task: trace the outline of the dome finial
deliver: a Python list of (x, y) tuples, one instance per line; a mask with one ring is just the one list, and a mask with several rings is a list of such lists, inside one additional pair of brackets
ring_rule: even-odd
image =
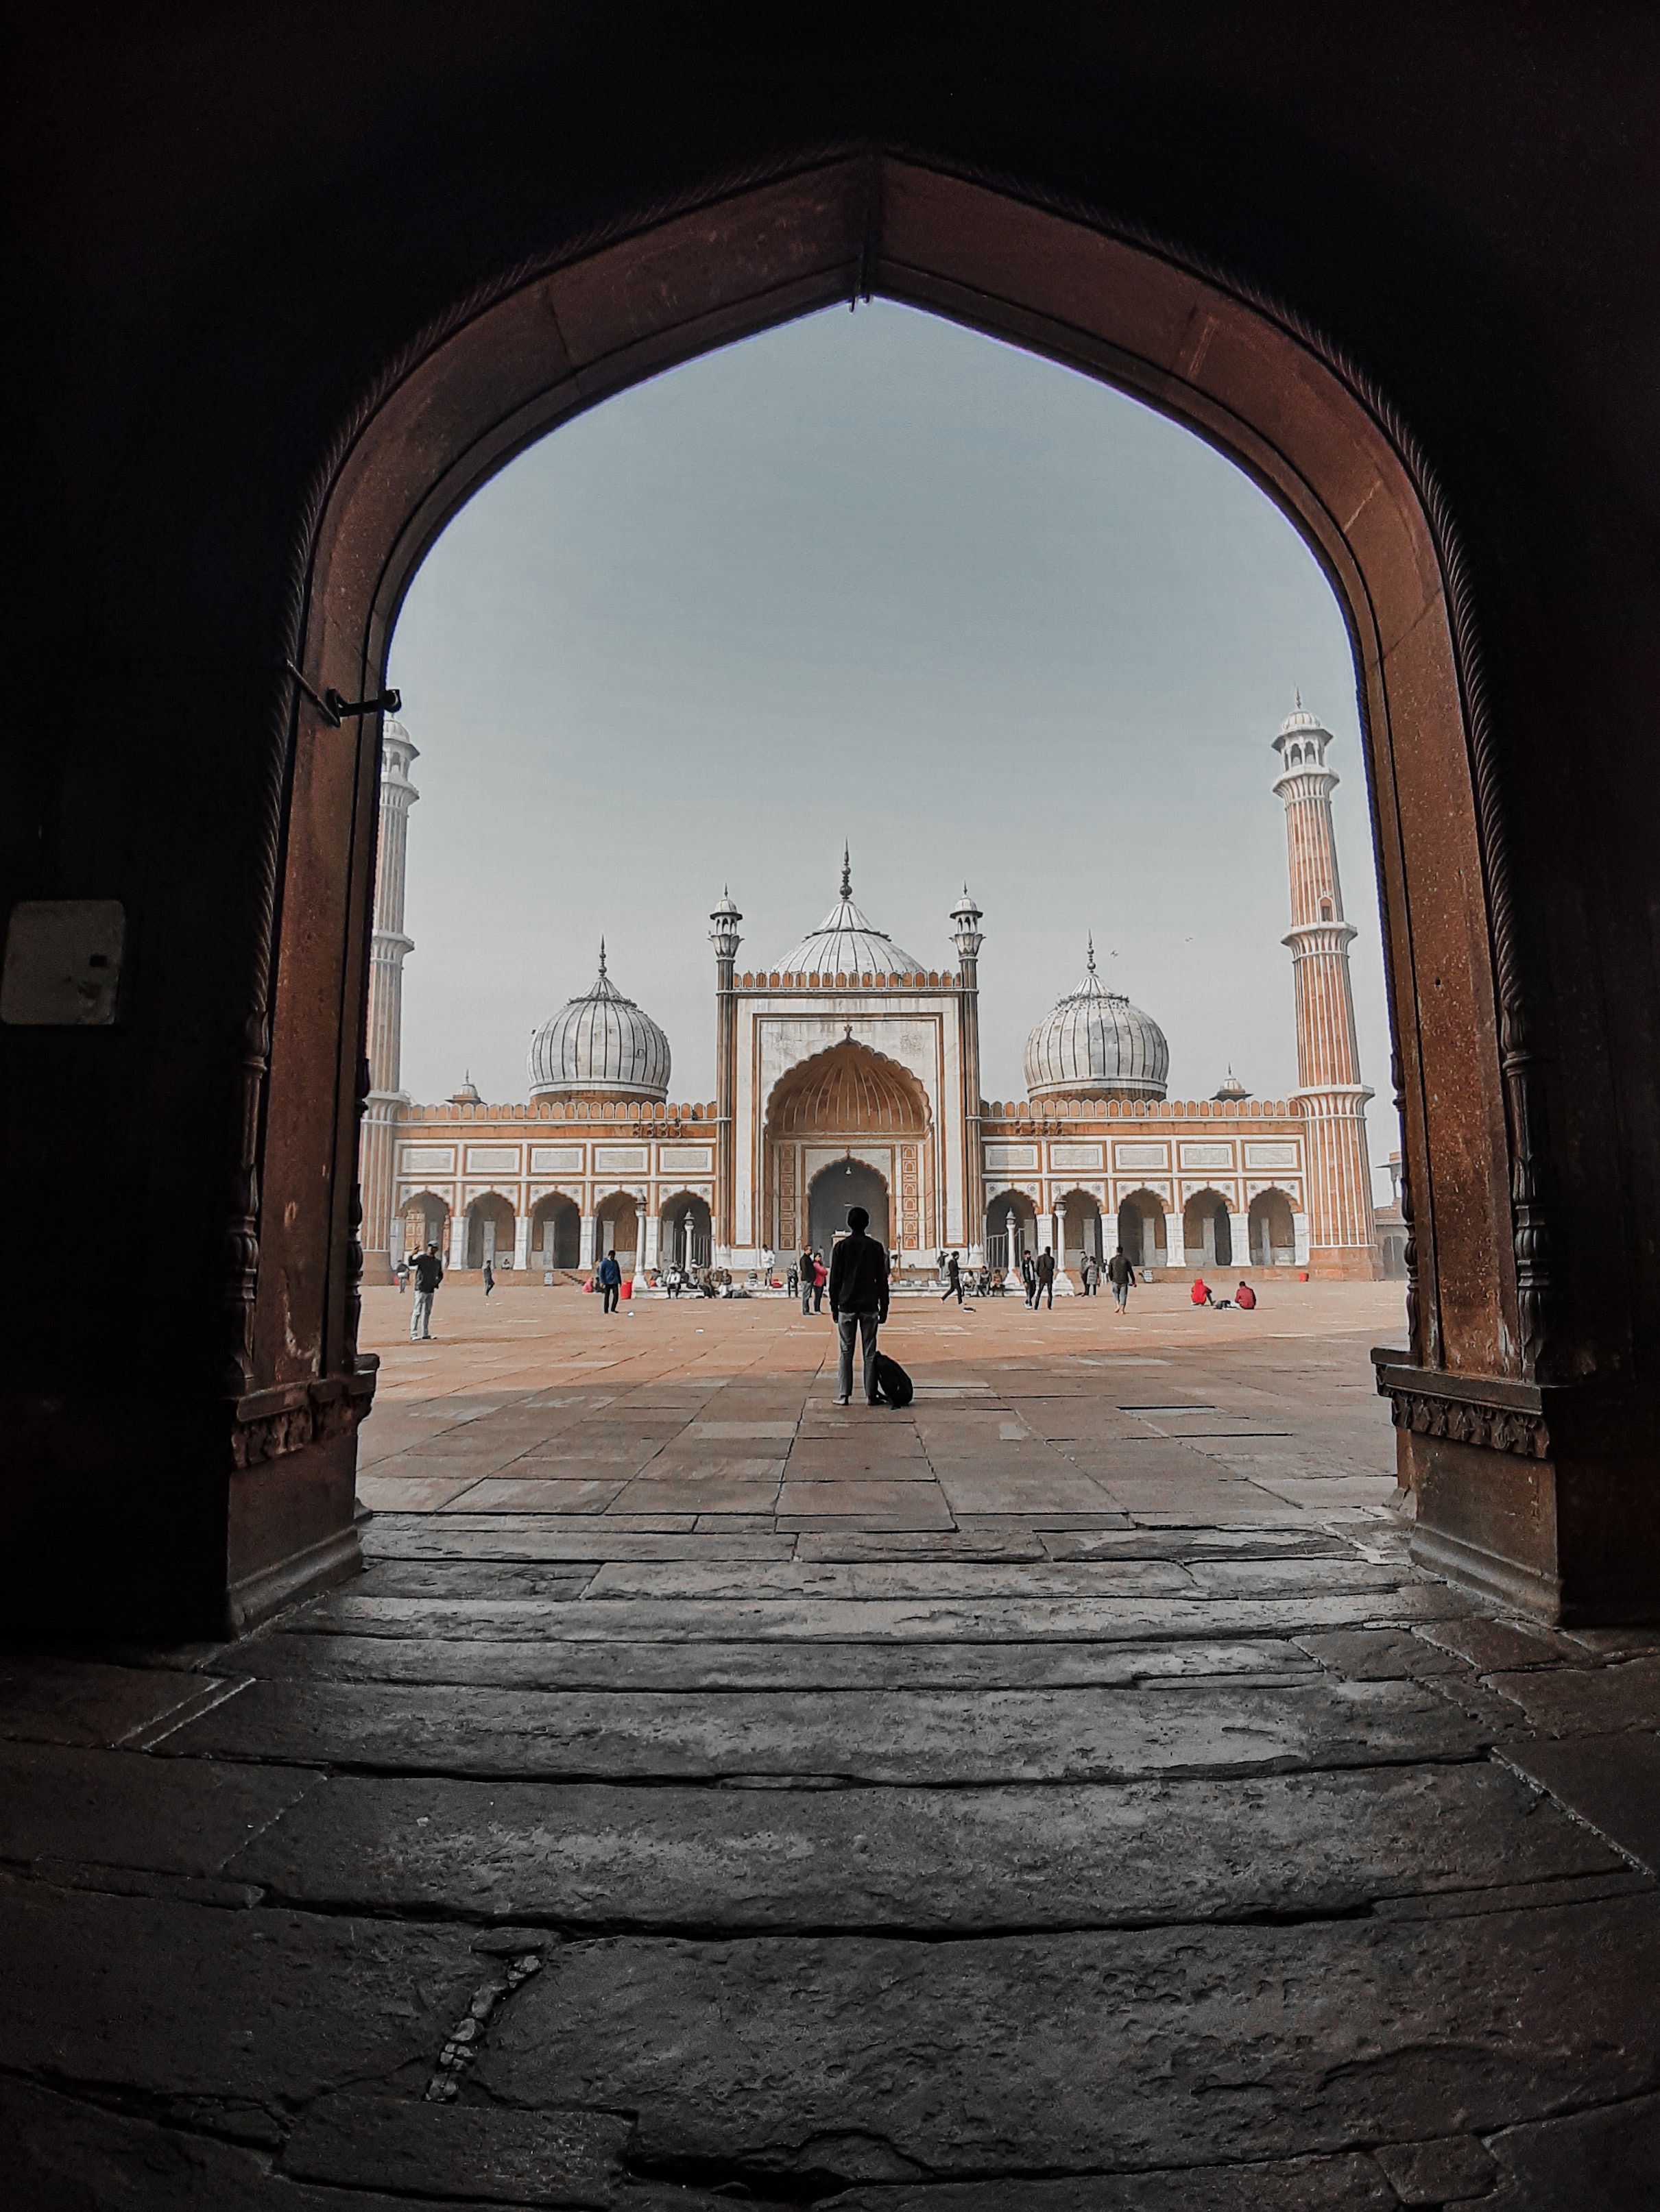
[(850, 848), (845, 839), (840, 896), (844, 902), (851, 897), (850, 861)]
[(1088, 971), (1092, 976), (1096, 972), (1096, 959), (1093, 948), (1092, 930), (1087, 935), (1087, 963)]
[(1300, 686), (1294, 686), (1295, 711), (1300, 712), (1304, 709), (1300, 694)]
[(606, 957), (605, 939), (602, 934), (599, 943), (599, 971), (600, 976), (604, 977), (606, 973)]

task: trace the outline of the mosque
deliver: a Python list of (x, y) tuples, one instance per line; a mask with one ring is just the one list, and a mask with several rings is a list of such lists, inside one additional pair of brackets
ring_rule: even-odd
[(775, 963), (739, 969), (743, 915), (726, 893), (711, 914), (718, 1096), (709, 1102), (670, 1103), (671, 1046), (663, 1029), (611, 979), (602, 945), (596, 981), (535, 1032), (525, 1103), (486, 1104), (469, 1082), (442, 1104), (416, 1104), (399, 1085), (404, 872), (415, 746), (401, 722), (386, 723), (369, 1010), (370, 1080), (361, 1144), (366, 1280), (386, 1282), (406, 1251), (436, 1242), (453, 1269), (493, 1264), (504, 1282), (555, 1280), (614, 1248), (629, 1273), (678, 1261), (746, 1270), (809, 1243), (827, 1251), (849, 1205), (862, 1203), (899, 1267), (931, 1272), (942, 1249), (999, 1267), (1049, 1246), (1073, 1285), (1083, 1255), (1123, 1250), (1153, 1275), (1297, 1267), (1315, 1277), (1371, 1279), (1383, 1273), (1373, 1204), (1349, 964), (1331, 808), (1330, 732), (1298, 704), (1274, 741), (1287, 830), (1298, 1087), (1283, 1100), (1254, 1099), (1232, 1076), (1209, 1099), (1167, 1098), (1168, 1043), (1156, 1020), (1101, 982), (1091, 946), (1084, 976), (1032, 1029), (1025, 1048), (1025, 1098), (988, 1102), (981, 1094), (978, 998), (981, 912), (965, 889), (950, 915), (952, 957), (942, 969), (897, 945), (854, 902), (848, 855), (830, 912)]

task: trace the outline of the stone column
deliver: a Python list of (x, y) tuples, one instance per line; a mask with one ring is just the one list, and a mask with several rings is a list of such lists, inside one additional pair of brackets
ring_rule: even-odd
[(459, 1209), (452, 1214), (450, 1224), (450, 1250), (448, 1265), (452, 1270), (465, 1267), (468, 1224), (468, 1216), (465, 1209)]
[(1253, 1264), (1250, 1250), (1249, 1214), (1230, 1212), (1229, 1221), (1232, 1250), (1232, 1266), (1243, 1269)]
[(952, 918), (957, 926), (954, 941), (958, 957), (958, 1036), (961, 1068), (964, 1265), (977, 1267), (986, 1260), (982, 1242), (985, 1219), (984, 1155), (981, 1119), (981, 1054), (977, 991), (977, 956), (984, 940), (977, 927), (982, 916), (965, 887)]
[(585, 1214), (580, 1218), (579, 1267), (584, 1271), (590, 1269), (595, 1264), (595, 1249), (598, 1217), (592, 1214)]
[(1292, 1216), (1294, 1246), (1294, 1265), (1304, 1267), (1308, 1266), (1310, 1251), (1309, 1219), (1305, 1212), (1293, 1212)]
[(1055, 1291), (1061, 1295), (1073, 1293), (1075, 1287), (1066, 1271), (1067, 1228), (1067, 1213), (1064, 1206), (1057, 1204), (1051, 1217), (1054, 1242), (1053, 1246), (1055, 1260)]
[(531, 1247), (532, 1223), (528, 1210), (521, 1210), (515, 1218), (514, 1271), (523, 1271), (528, 1268)]
[(737, 1011), (734, 958), (741, 939), (737, 926), (743, 917), (725, 889), (721, 902), (711, 913), (710, 939), (717, 961), (715, 1187), (713, 1212), (711, 1264), (727, 1264), (732, 1252), (735, 1220), (735, 1099), (737, 1079)]
[(646, 1211), (646, 1201), (642, 1200), (636, 1271), (642, 1274), (648, 1268), (655, 1267), (659, 1263), (660, 1249), (660, 1223), (658, 1213)]

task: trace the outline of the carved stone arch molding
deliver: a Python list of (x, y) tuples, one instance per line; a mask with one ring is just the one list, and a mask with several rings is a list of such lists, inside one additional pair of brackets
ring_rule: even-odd
[[(1417, 1280), (1409, 1367), (1421, 1397), (1443, 1370), (1537, 1389), (1548, 1343), (1536, 1103), (1514, 943), (1515, 910), (1464, 591), (1448, 520), (1408, 435), (1362, 378), (1292, 316), (1177, 252), (1079, 208), (1038, 204), (1007, 188), (887, 156), (851, 153), (772, 179), (737, 183), (485, 286), (392, 362), (335, 441), (295, 569), (301, 686), (271, 780), (269, 913), (277, 917), (267, 1103), (250, 1103), (241, 1194), (259, 1176), (256, 1294), (249, 1205), (232, 1224), (233, 1362), (253, 1392), (287, 1382), (290, 1345), (316, 1346), (319, 1373), (349, 1374), (355, 1365), (354, 1172), (375, 818), (376, 729), (331, 726), (314, 702), (331, 686), (356, 699), (380, 690), (392, 628), (410, 580), (444, 524), (485, 478), (558, 423), (652, 374), (799, 314), (870, 292), (924, 308), (1098, 376), (1175, 417), (1234, 459), (1292, 519), (1334, 583), (1353, 640), (1382, 892)], [(1444, 1565), (1494, 1581), (1475, 1553), (1518, 1544), (1461, 1506), (1450, 1516)], [(313, 1206), (285, 1211), (321, 1152), (334, 1163), (325, 1252)], [(1509, 1589), (1548, 1611), (1560, 1595), (1543, 1555), (1506, 1568)], [(1420, 1540), (1439, 1510), (1428, 1463), (1403, 1446), (1402, 1476), (1420, 1487)], [(319, 1030), (343, 1031), (331, 1085), (317, 1081)], [(1454, 1488), (1487, 1480), (1475, 1447)]]

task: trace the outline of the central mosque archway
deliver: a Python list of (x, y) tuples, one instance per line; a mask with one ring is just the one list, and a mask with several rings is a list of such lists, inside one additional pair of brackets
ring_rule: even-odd
[[(763, 1137), (765, 1183), (763, 1209), (775, 1251), (796, 1250), (803, 1237), (826, 1253), (833, 1235), (845, 1230), (847, 1206), (863, 1203), (871, 1215), (871, 1229), (886, 1244), (921, 1245), (931, 1232), (933, 1208), (929, 1103), (921, 1082), (907, 1068), (851, 1036), (804, 1061), (780, 1079), (769, 1097)], [(895, 1222), (891, 1194), (913, 1192), (915, 1228)]]

